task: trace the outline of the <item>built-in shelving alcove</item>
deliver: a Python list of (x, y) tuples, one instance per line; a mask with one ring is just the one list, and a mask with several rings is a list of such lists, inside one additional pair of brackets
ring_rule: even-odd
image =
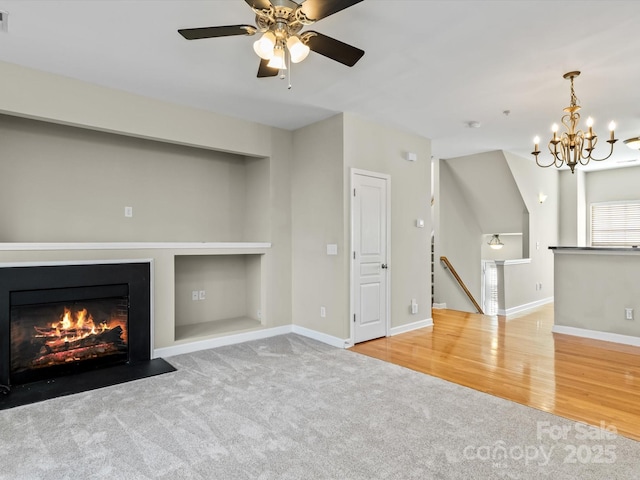
[(263, 254), (231, 254), (209, 255), (175, 255), (175, 341), (191, 340), (260, 328), (264, 325), (261, 279)]
[[(152, 263), (153, 348), (162, 351), (197, 340), (271, 327), (264, 307), (271, 288), (265, 280), (271, 275), (271, 234), (282, 235), (271, 224), (274, 214), (274, 180), (270, 158), (237, 154), (79, 128), (0, 114), (0, 135), (3, 147), (2, 167), (9, 179), (1, 192), (7, 206), (0, 209), (0, 266), (38, 262), (98, 262), (137, 259)], [(206, 291), (205, 300), (191, 301), (191, 290)]]

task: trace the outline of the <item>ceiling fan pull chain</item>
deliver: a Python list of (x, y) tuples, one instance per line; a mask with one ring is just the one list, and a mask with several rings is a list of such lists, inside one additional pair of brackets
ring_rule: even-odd
[(287, 56), (288, 70), (288, 74), (287, 72), (288, 78), (288, 87), (289, 91), (292, 87), (291, 78), (291, 69), (292, 71), (291, 64), (291, 56), (289, 53)]

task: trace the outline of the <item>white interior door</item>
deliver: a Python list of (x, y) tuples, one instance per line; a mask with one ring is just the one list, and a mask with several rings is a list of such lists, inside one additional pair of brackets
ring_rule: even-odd
[(352, 340), (356, 343), (384, 336), (388, 334), (389, 261), (388, 252), (389, 230), (389, 189), (390, 177), (386, 175), (353, 170), (352, 175), (352, 288)]

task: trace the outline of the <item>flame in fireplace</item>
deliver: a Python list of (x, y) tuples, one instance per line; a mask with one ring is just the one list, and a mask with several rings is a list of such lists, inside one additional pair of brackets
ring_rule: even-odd
[(122, 340), (126, 340), (126, 323), (122, 320), (115, 318), (110, 319), (109, 322), (103, 321), (97, 324), (86, 308), (80, 309), (74, 312), (70, 309), (64, 306), (64, 311), (58, 322), (52, 322), (48, 328), (35, 327), (36, 331), (36, 337), (46, 339), (45, 343), (51, 347), (76, 342), (80, 340), (106, 332), (118, 326), (122, 327)]

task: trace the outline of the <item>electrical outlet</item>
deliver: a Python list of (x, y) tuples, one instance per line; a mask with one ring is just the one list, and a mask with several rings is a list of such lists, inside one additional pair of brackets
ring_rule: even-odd
[(198, 293), (199, 300), (205, 300), (206, 296), (206, 294), (204, 290), (200, 290)]
[(198, 301), (199, 297), (199, 295), (198, 291), (192, 291), (192, 301)]
[(321, 306), (320, 309), (320, 317), (325, 318), (326, 316), (326, 308), (323, 306)]
[(129, 218), (133, 216), (133, 208), (130, 206), (125, 206), (124, 209), (124, 216)]
[(633, 308), (625, 308), (625, 319), (628, 320), (633, 320)]
[(261, 310), (257, 310), (257, 313), (256, 314), (258, 319), (261, 319), (262, 317)]

